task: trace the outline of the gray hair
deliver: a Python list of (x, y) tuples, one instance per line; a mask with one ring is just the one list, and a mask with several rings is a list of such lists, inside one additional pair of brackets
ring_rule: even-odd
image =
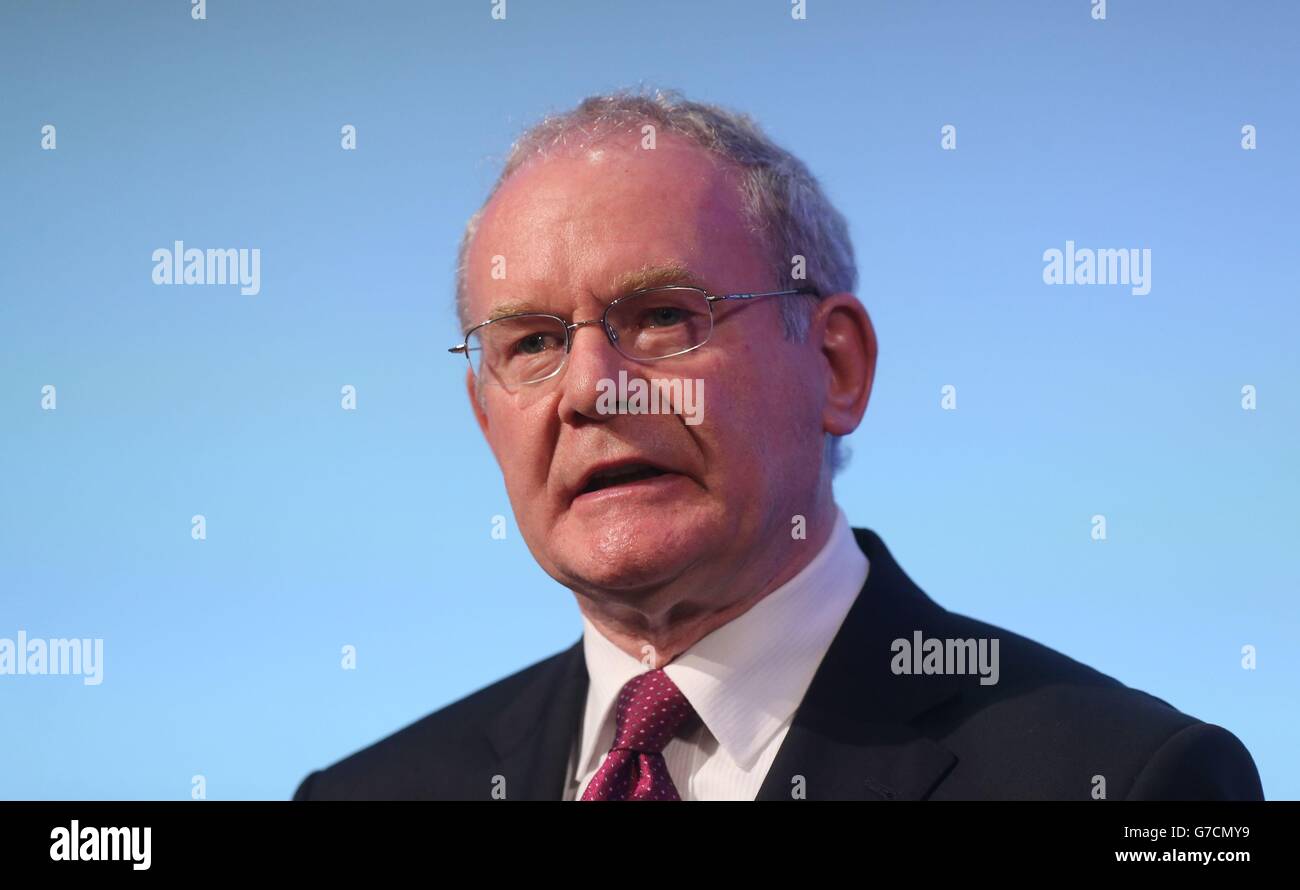
[[(769, 257), (769, 269), (781, 290), (810, 284), (823, 296), (854, 291), (858, 272), (845, 218), (834, 208), (805, 164), (766, 136), (750, 117), (713, 105), (689, 101), (676, 91), (656, 90), (650, 93), (625, 91), (587, 97), (571, 110), (549, 115), (523, 133), (511, 147), (499, 177), (481, 207), (469, 218), (459, 247), (456, 270), (456, 306), (462, 328), (468, 327), (467, 256), (484, 209), (505, 181), (526, 162), (565, 146), (590, 144), (616, 133), (650, 123), (658, 131), (674, 133), (731, 163), (740, 172), (740, 193), (746, 221)], [(786, 338), (801, 341), (807, 334), (811, 309), (817, 297), (780, 298)], [(845, 465), (840, 437), (826, 434), (825, 460), (833, 475)], [(795, 257), (804, 257), (804, 278), (794, 279)]]

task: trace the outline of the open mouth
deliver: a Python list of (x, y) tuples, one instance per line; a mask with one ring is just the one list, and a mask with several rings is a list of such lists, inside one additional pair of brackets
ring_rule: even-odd
[(586, 494), (614, 486), (627, 484), (663, 475), (665, 471), (646, 464), (631, 464), (615, 468), (595, 473), (579, 494)]

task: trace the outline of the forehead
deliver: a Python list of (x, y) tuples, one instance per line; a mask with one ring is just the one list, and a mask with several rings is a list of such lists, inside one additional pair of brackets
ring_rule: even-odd
[(726, 161), (674, 134), (660, 135), (654, 150), (641, 149), (639, 129), (529, 161), (504, 182), (485, 208), (467, 257), (466, 275), (471, 320), (485, 317), (495, 307), (507, 302), (557, 310), (568, 309), (582, 295), (605, 302), (638, 282), (637, 273), (649, 266), (679, 267), (702, 286), (756, 289), (764, 260), (743, 209), (740, 173)]

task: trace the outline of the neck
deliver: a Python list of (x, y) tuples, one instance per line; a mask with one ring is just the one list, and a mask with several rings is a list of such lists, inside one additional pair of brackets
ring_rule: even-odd
[[(671, 586), (680, 588), (684, 582), (690, 584), (691, 591), (677, 596), (668, 587), (642, 602), (662, 603), (668, 596), (670, 605), (651, 610), (574, 590), (580, 611), (604, 636), (629, 655), (654, 667), (663, 667), (710, 633), (738, 617), (790, 580), (809, 564), (827, 543), (836, 519), (836, 506), (828, 501), (809, 519), (807, 540), (788, 540), (775, 560), (762, 558), (772, 550), (765, 539), (752, 559), (741, 560), (741, 567), (728, 566), (722, 574), (707, 578), (680, 579)], [(725, 600), (714, 598), (701, 600), (691, 595), (700, 590), (742, 591), (738, 596)]]

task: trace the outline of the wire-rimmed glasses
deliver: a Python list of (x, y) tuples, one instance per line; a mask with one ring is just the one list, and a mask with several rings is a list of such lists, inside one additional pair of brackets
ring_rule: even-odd
[(537, 383), (558, 375), (566, 362), (577, 328), (599, 324), (612, 345), (621, 355), (639, 362), (655, 361), (688, 353), (708, 343), (714, 329), (713, 303), (724, 301), (749, 300), (767, 296), (818, 295), (817, 289), (810, 286), (778, 291), (716, 295), (694, 286), (673, 285), (639, 289), (609, 303), (599, 319), (569, 322), (559, 316), (543, 313), (518, 313), (490, 319), (467, 330), (463, 341), (447, 351), (464, 354), (478, 383), (509, 386)]

